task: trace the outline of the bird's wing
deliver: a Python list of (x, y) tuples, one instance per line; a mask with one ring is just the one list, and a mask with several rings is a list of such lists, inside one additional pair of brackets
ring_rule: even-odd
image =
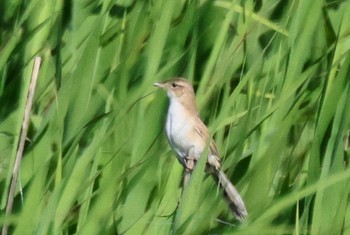
[(204, 123), (203, 123), (199, 117), (197, 117), (195, 121), (195, 129), (196, 133), (200, 136), (204, 143), (207, 145), (210, 140), (210, 160), (208, 157), (208, 163), (218, 169), (219, 167), (220, 169), (220, 160), (218, 151), (215, 143), (211, 136), (210, 136), (207, 128)]

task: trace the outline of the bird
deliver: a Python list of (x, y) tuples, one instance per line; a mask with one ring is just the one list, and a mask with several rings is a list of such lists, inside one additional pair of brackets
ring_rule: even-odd
[(218, 150), (214, 141), (210, 135), (207, 127), (200, 118), (197, 106), (195, 93), (191, 82), (183, 78), (176, 77), (166, 81), (153, 83), (153, 85), (166, 91), (169, 101), (165, 127), (168, 141), (172, 149), (176, 152), (177, 158), (184, 169), (184, 187), (185, 187), (197, 162), (202, 154), (209, 148), (209, 153), (207, 157), (206, 167), (206, 171), (212, 175), (214, 179), (222, 189), (225, 198), (233, 214), (238, 221), (242, 222), (248, 215), (244, 202), (238, 191), (223, 171), (221, 165)]

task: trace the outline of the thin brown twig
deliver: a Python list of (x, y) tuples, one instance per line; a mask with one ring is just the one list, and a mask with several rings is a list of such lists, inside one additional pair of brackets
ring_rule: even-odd
[[(23, 156), (23, 152), (27, 135), (29, 124), (30, 115), (35, 91), (40, 66), (41, 62), (41, 57), (36, 57), (34, 60), (34, 64), (32, 72), (31, 79), (28, 92), (24, 113), (21, 131), (20, 138), (18, 144), (14, 166), (8, 196), (5, 215), (7, 216), (11, 214), (13, 205), (15, 191), (21, 162)], [(8, 224), (5, 222), (2, 229), (2, 235), (8, 235)]]

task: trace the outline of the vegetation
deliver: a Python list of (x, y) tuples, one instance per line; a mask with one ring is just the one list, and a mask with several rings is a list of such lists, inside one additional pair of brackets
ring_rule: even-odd
[[(129, 0), (25, 1), (1, 0), (0, 5), (0, 189), (1, 226), (7, 224), (10, 234), (350, 234), (350, 173), (349, 169), (350, 91), (350, 0), (315, 0), (311, 1), (287, 0), (231, 0), (133, 1)], [(167, 100), (165, 94), (151, 86), (154, 82), (165, 80), (174, 76), (183, 76), (194, 82), (200, 112), (216, 140), (224, 168), (243, 196), (250, 216), (242, 225), (234, 220), (212, 179), (204, 174), (202, 160), (182, 196), (182, 170), (168, 144), (163, 131)], [(42, 58), (23, 155), (17, 154), (28, 95), (34, 59), (37, 55)], [(22, 156), (11, 213), (5, 213), (16, 156)]]

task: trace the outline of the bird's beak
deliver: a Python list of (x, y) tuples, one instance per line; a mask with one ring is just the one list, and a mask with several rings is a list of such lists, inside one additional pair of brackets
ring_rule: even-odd
[(159, 82), (157, 82), (152, 85), (160, 88), (164, 88), (164, 84)]

